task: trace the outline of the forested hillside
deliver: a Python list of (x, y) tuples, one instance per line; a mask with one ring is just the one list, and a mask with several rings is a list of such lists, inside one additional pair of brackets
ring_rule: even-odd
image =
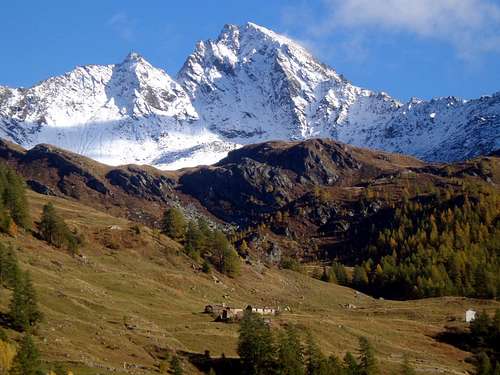
[(339, 256), (346, 261), (353, 261), (358, 264), (354, 270), (352, 285), (367, 292), (386, 297), (400, 299), (429, 297), (447, 295), (460, 295), (481, 298), (496, 298), (500, 292), (500, 193), (497, 188), (468, 185), (464, 185), (458, 191), (444, 190), (429, 194), (415, 196), (410, 199), (405, 197), (399, 207), (384, 210), (359, 227), (357, 235), (353, 241), (344, 248), (345, 252)]

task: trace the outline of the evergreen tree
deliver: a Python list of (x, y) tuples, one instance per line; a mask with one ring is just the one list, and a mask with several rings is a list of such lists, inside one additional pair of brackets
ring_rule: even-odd
[(341, 264), (337, 262), (333, 262), (331, 267), (330, 270), (334, 272), (333, 273), (339, 285), (346, 285), (348, 282), (348, 277), (344, 266)]
[(189, 221), (186, 232), (185, 239), (185, 243), (184, 247), (189, 256), (197, 261), (203, 249), (203, 235), (198, 226), (194, 221)]
[(232, 277), (236, 276), (239, 272), (240, 268), (240, 260), (238, 255), (231, 244), (228, 240), (226, 236), (220, 231), (215, 231), (211, 245), (213, 254), (213, 262), (218, 270), (220, 272)]
[(240, 324), (238, 347), (238, 353), (241, 360), (243, 373), (247, 375), (266, 375), (271, 374), (275, 367), (274, 348), (273, 336), (269, 326), (264, 321), (261, 316), (247, 311)]
[(176, 355), (174, 355), (171, 360), (170, 365), (172, 372), (173, 375), (181, 375), (184, 373), (182, 367), (181, 362), (178, 356)]
[(478, 356), (477, 363), (477, 375), (490, 375), (493, 373), (493, 369), (491, 363), (491, 362), (488, 356), (485, 352), (480, 352)]
[(306, 375), (329, 375), (328, 362), (313, 339), (312, 335), (310, 333), (307, 338), (306, 359)]
[(13, 247), (6, 248), (3, 244), (0, 243), (0, 285), (4, 285), (8, 287), (13, 288), (15, 284), (18, 277), (19, 272), (19, 268), (15, 251)]
[(489, 335), (492, 322), (488, 314), (484, 310), (477, 314), (475, 319), (471, 322), (470, 326), (470, 330), (472, 338), (475, 342), (477, 346), (481, 347), (486, 345), (486, 342)]
[(20, 273), (15, 284), (12, 297), (9, 308), (9, 315), (11, 318), (13, 325), (17, 328), (26, 331), (29, 329), (41, 320), (41, 312), (38, 310), (36, 293), (31, 280), (29, 273), (25, 272), (26, 273)]
[(6, 173), (7, 184), (3, 195), (5, 207), (9, 210), (12, 218), (16, 224), (24, 228), (29, 228), (31, 222), (28, 209), (28, 204), (25, 192), (25, 184), (22, 178), (16, 174), (13, 170), (9, 168)]
[(32, 339), (31, 335), (27, 333), (24, 335), (17, 353), (14, 359), (12, 367), (9, 374), (12, 375), (39, 375), (40, 371), (40, 366), (39, 353)]
[(363, 375), (374, 375), (379, 373), (377, 362), (375, 358), (374, 350), (370, 343), (366, 337), (359, 337), (360, 352), (360, 356), (359, 361), (361, 373)]
[(368, 284), (369, 279), (365, 268), (360, 266), (356, 266), (354, 269), (353, 278), (353, 283), (356, 287), (363, 288)]
[(320, 280), (326, 282), (331, 282), (335, 281), (336, 283), (336, 279), (333, 278), (335, 277), (334, 273), (325, 267), (324, 266), (323, 271), (320, 277)]
[(281, 375), (305, 375), (304, 362), (304, 355), (303, 350), (297, 330), (292, 326), (287, 326), (284, 331), (280, 333), (277, 344), (278, 348), (278, 369), (277, 373)]
[(183, 239), (185, 235), (187, 227), (186, 221), (183, 214), (179, 209), (175, 207), (171, 207), (165, 211), (163, 216), (162, 223), (162, 231), (168, 236), (177, 241), (179, 241)]
[(207, 259), (204, 259), (202, 265), (202, 272), (206, 273), (210, 273), (211, 271), (211, 266)]
[(351, 352), (347, 352), (345, 356), (343, 361), (344, 363), (345, 374), (348, 375), (358, 375), (360, 370), (360, 367), (357, 361), (354, 356)]
[(68, 243), (68, 238), (70, 237), (71, 233), (68, 228), (64, 221), (57, 213), (53, 205), (50, 201), (48, 204), (44, 205), (40, 223), (39, 228), (41, 238), (48, 242), (48, 243), (57, 247), (60, 247)]

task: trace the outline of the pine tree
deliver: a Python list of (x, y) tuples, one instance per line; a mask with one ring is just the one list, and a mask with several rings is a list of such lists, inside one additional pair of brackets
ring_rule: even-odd
[(356, 266), (354, 270), (353, 277), (353, 284), (357, 287), (361, 288), (365, 287), (368, 283), (369, 279), (366, 271), (364, 267), (358, 266)]
[(10, 211), (10, 215), (16, 224), (24, 228), (29, 228), (31, 223), (28, 207), (28, 204), (25, 192), (25, 184), (22, 178), (16, 174), (13, 170), (9, 168), (6, 173), (7, 184), (5, 187), (3, 198), (5, 207)]
[(234, 277), (238, 276), (240, 272), (241, 262), (239, 256), (232, 246), (230, 246), (224, 250), (224, 266), (222, 272), (230, 277)]
[(44, 205), (40, 223), (39, 228), (41, 238), (48, 242), (48, 243), (57, 247), (61, 247), (68, 242), (68, 238), (71, 234), (64, 221), (57, 213), (53, 204), (50, 201), (48, 204)]
[(171, 360), (170, 365), (172, 372), (173, 375), (181, 375), (184, 373), (182, 367), (181, 362), (178, 356), (174, 355)]
[(311, 334), (308, 334), (307, 340), (306, 357), (306, 375), (328, 375), (329, 372), (328, 367), (328, 361), (322, 353), (317, 345), (314, 340)]
[(366, 337), (359, 337), (360, 352), (360, 356), (359, 360), (361, 372), (362, 375), (374, 375), (379, 373), (377, 362), (375, 358), (374, 350)]
[(358, 375), (360, 370), (359, 365), (356, 360), (354, 356), (351, 352), (347, 352), (344, 358), (343, 363), (344, 361), (344, 366), (345, 374), (348, 375)]
[(487, 354), (483, 352), (480, 352), (477, 359), (477, 370), (476, 374), (479, 375), (491, 375), (493, 372), (491, 362)]
[(240, 324), (238, 347), (238, 352), (242, 365), (243, 373), (247, 375), (265, 375), (270, 374), (275, 367), (273, 336), (269, 327), (259, 315), (247, 311)]
[(38, 310), (36, 294), (28, 272), (20, 274), (16, 281), (14, 288), (12, 297), (9, 308), (9, 315), (11, 318), (13, 325), (18, 329), (26, 331), (40, 321), (42, 316), (40, 311)]
[(15, 284), (18, 277), (19, 272), (19, 268), (15, 251), (13, 247), (5, 248), (5, 246), (0, 243), (0, 285), (4, 285), (8, 287), (13, 288)]
[(38, 375), (40, 370), (40, 366), (39, 353), (36, 347), (30, 334), (26, 333), (22, 340), (18, 351), (14, 359), (12, 367), (9, 374), (12, 375)]
[(184, 246), (187, 253), (192, 259), (198, 260), (202, 249), (203, 235), (199, 229), (197, 224), (193, 221), (189, 221), (186, 232), (185, 237), (185, 244)]
[(304, 375), (305, 371), (303, 363), (304, 361), (304, 356), (303, 349), (300, 342), (300, 338), (296, 329), (292, 326), (287, 326), (283, 332), (281, 332), (278, 338), (278, 362), (278, 369), (277, 373), (280, 375)]
[(470, 326), (470, 330), (472, 338), (475, 342), (477, 346), (485, 346), (486, 337), (488, 337), (490, 330), (491, 320), (489, 316), (486, 311), (482, 311), (477, 314), (475, 319), (471, 322)]
[(202, 272), (206, 273), (210, 273), (211, 271), (211, 266), (208, 260), (206, 259), (204, 259), (202, 265)]
[(168, 236), (177, 241), (181, 241), (184, 237), (186, 232), (187, 226), (186, 221), (183, 214), (179, 209), (175, 207), (171, 207), (165, 211), (163, 216), (162, 223), (162, 231)]
[(346, 285), (348, 281), (348, 278), (347, 273), (344, 266), (341, 264), (337, 262), (333, 262), (331, 268), (339, 285)]
[(213, 236), (211, 246), (213, 254), (213, 262), (218, 270), (223, 273), (231, 277), (238, 275), (240, 268), (240, 260), (238, 255), (225, 235), (220, 231), (216, 231)]

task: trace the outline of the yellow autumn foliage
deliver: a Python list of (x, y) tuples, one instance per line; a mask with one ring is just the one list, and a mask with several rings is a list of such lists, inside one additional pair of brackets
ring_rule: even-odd
[(16, 354), (16, 350), (15, 346), (11, 344), (4, 341), (0, 340), (0, 375), (7, 375), (12, 365), (13, 360)]

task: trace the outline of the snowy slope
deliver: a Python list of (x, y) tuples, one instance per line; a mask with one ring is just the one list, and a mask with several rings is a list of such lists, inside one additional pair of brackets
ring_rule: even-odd
[(452, 161), (470, 157), (500, 148), (500, 94), (467, 101), (451, 97), (427, 101), (412, 100), (405, 105), (387, 95), (356, 87), (331, 68), (321, 63), (299, 44), (260, 26), (250, 23), (242, 26), (226, 25), (217, 39), (199, 42), (174, 80), (163, 71), (154, 67), (137, 54), (131, 54), (119, 65), (79, 67), (63, 76), (51, 78), (29, 89), (13, 89), (0, 87), (0, 135), (27, 147), (40, 143), (51, 143), (91, 157), (108, 164), (145, 163), (169, 169), (215, 162), (240, 145), (273, 139), (303, 139), (313, 137), (331, 137), (356, 145), (406, 153), (430, 160)]
[[(246, 143), (273, 138), (284, 139), (302, 139), (311, 137), (335, 135), (337, 125), (345, 121), (349, 107), (361, 97), (377, 96), (370, 91), (361, 89), (350, 84), (332, 69), (318, 62), (309, 52), (293, 41), (252, 23), (241, 27), (226, 25), (217, 41), (199, 42), (195, 51), (187, 60), (177, 77), (180, 84), (184, 87), (191, 98), (194, 106), (208, 127), (229, 138)], [(389, 101), (388, 108), (398, 104), (393, 101)]]
[[(101, 66), (95, 65), (80, 67), (62, 76), (51, 78), (29, 89), (18, 89), (0, 88), (0, 136), (8, 138), (26, 147), (31, 147), (39, 143), (53, 144), (110, 164), (137, 163), (152, 163), (166, 154), (184, 153), (187, 148), (210, 146), (211, 142), (221, 142), (216, 135), (208, 133), (196, 125), (197, 114), (183, 88), (162, 70), (153, 67), (139, 55), (132, 53), (120, 64)], [(207, 160), (214, 162), (221, 158), (215, 151), (215, 155), (207, 155)], [(223, 156), (232, 145), (228, 145), (222, 153)]]

